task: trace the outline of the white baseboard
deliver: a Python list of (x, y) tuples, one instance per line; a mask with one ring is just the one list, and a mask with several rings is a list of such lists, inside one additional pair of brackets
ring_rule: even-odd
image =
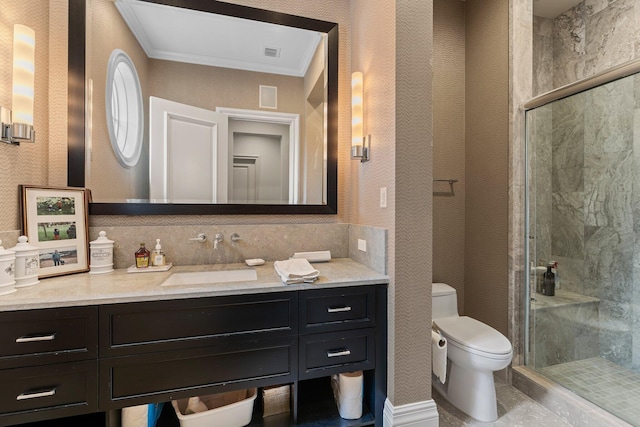
[(390, 401), (386, 398), (383, 413), (383, 427), (439, 427), (439, 416), (436, 405), (434, 400), (422, 401), (394, 407)]

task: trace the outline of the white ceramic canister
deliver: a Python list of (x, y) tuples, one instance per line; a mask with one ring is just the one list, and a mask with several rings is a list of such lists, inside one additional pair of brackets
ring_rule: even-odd
[(2, 242), (0, 239), (0, 295), (4, 295), (12, 293), (16, 291), (15, 286), (15, 259), (16, 261), (15, 251), (7, 250), (2, 246)]
[(38, 277), (39, 269), (39, 252), (38, 248), (29, 244), (27, 236), (19, 236), (17, 245), (9, 249), (15, 252), (15, 288), (31, 286), (39, 283)]
[(95, 240), (90, 242), (90, 274), (98, 274), (113, 272), (113, 251), (114, 241), (107, 239), (105, 231), (99, 231), (99, 237)]

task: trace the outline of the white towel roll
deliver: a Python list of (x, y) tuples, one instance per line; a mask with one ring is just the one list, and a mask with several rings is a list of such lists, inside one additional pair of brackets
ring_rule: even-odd
[(438, 332), (432, 330), (432, 371), (443, 385), (446, 381), (447, 363), (447, 343), (446, 338), (442, 337)]
[(348, 419), (357, 419), (362, 417), (363, 383), (363, 375), (362, 371), (355, 371), (357, 372), (342, 373), (332, 376), (332, 386), (337, 407), (341, 418)]
[(140, 405), (136, 406), (122, 408), (121, 423), (122, 427), (148, 427), (148, 405)]

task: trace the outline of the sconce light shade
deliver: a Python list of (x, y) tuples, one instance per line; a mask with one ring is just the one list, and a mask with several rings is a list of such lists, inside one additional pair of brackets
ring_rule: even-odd
[(2, 107), (2, 142), (17, 144), (22, 141), (33, 142), (35, 137), (33, 128), (34, 104), (35, 46), (35, 33), (33, 29), (21, 24), (14, 24), (13, 56), (13, 66), (12, 111)]
[(35, 55), (35, 31), (25, 25), (15, 24), (14, 29), (13, 86), (12, 108), (13, 110), (13, 121), (33, 126), (34, 86), (34, 78), (35, 66), (34, 61)]
[(352, 134), (351, 155), (352, 159), (358, 159), (364, 162), (369, 160), (369, 147), (364, 144), (367, 140), (364, 136), (364, 110), (363, 87), (363, 76), (362, 72), (352, 72)]

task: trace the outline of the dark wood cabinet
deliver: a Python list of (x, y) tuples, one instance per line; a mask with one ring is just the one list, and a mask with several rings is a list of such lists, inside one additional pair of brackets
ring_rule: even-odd
[(124, 407), (245, 388), (291, 384), (292, 410), (289, 415), (262, 418), (261, 405), (258, 398), (251, 426), (288, 425), (342, 425), (334, 404), (330, 384), (331, 374), (360, 370), (364, 371), (365, 409), (362, 418), (347, 425), (382, 425), (382, 412), (386, 391), (386, 285), (336, 287), (242, 295), (127, 303), (0, 313), (0, 411), (0, 426), (95, 412), (107, 412), (106, 424), (117, 425), (118, 410)]
[(70, 307), (72, 308), (49, 309), (0, 313), (0, 426), (94, 412), (98, 411), (97, 386), (98, 328), (96, 307)]

